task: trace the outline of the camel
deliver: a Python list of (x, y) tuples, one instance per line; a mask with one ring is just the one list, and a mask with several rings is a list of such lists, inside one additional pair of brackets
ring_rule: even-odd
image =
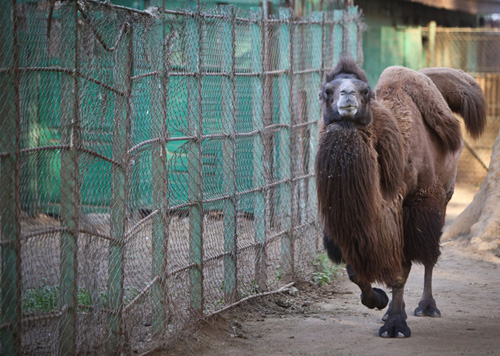
[(432, 272), (440, 254), (440, 237), (445, 218), (446, 207), (453, 194), (458, 162), (463, 146), (459, 119), (454, 114), (461, 116), (469, 133), (476, 139), (483, 132), (486, 120), (486, 101), (476, 81), (463, 71), (446, 68), (430, 68), (418, 71), (399, 66), (388, 67), (381, 75), (374, 92), (370, 87), (365, 72), (351, 59), (344, 56), (326, 79), (318, 95), (323, 109), (315, 167), (319, 214), (324, 225), (324, 246), (331, 260), (336, 262), (345, 261), (349, 279), (361, 289), (361, 303), (370, 308), (384, 309), (390, 301), (384, 290), (371, 286), (376, 282), (392, 287), (392, 300), (383, 318), (384, 324), (379, 331), (380, 337), (410, 337), (411, 331), (407, 324), (404, 299), (404, 287), (413, 262), (424, 264), (424, 282), (422, 298), (414, 312), (416, 316), (440, 317), (441, 313), (432, 294)]

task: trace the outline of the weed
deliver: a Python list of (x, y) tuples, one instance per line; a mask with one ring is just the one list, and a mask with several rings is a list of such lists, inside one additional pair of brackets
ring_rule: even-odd
[[(24, 314), (35, 312), (49, 312), (57, 310), (60, 298), (60, 289), (58, 285), (54, 286), (48, 285), (45, 280), (42, 286), (25, 290), (22, 294), (22, 310)], [(94, 307), (98, 302), (105, 308), (107, 307), (109, 299), (107, 293), (100, 293), (99, 301), (95, 299), (87, 288), (78, 287), (77, 296), (78, 309), (79, 311)], [(124, 305), (130, 303), (139, 293), (139, 289), (132, 287), (127, 287), (124, 291), (123, 301)]]
[(312, 280), (314, 283), (323, 286), (331, 282), (332, 278), (336, 277), (341, 267), (332, 263), (329, 259), (326, 253), (324, 253), (317, 256), (313, 262), (316, 271), (311, 274)]
[(279, 265), (277, 265), (276, 268), (277, 272), (276, 273), (276, 278), (278, 282), (281, 282), (282, 276), (283, 278), (283, 274), (282, 267)]

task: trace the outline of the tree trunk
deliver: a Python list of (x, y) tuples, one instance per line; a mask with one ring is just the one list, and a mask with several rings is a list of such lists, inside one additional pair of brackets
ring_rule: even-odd
[(456, 240), (467, 243), (474, 249), (481, 251), (489, 251), (500, 257), (500, 132), (494, 144), (493, 150), (488, 173), (479, 191), (470, 204), (443, 233), (442, 240)]

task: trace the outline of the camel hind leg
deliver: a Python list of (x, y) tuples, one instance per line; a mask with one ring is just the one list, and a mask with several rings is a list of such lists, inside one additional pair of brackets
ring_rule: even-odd
[(433, 265), (426, 265), (424, 275), (424, 288), (423, 292), (422, 297), (417, 308), (415, 310), (413, 315), (418, 316), (441, 317), (441, 313), (437, 306), (432, 294), (432, 277)]
[(438, 195), (428, 195), (420, 194), (404, 203), (405, 258), (410, 261), (414, 261), (423, 264), (425, 268), (424, 277), (424, 287), (422, 297), (417, 308), (413, 313), (417, 316), (441, 317), (441, 313), (437, 306), (432, 294), (432, 275), (434, 266), (440, 254), (439, 242), (441, 234), (441, 230), (444, 223), (444, 217), (445, 211), (444, 207), (451, 197), (452, 192), (440, 199)]

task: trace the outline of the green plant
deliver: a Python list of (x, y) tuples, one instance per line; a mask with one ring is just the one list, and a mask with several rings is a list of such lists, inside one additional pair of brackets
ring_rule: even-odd
[(23, 294), (22, 299), (22, 309), (24, 313), (35, 312), (33, 311), (42, 312), (49, 312), (57, 308), (60, 293), (59, 290), (59, 286), (51, 286), (44, 284), (43, 286), (36, 288), (26, 290)]
[(326, 253), (324, 253), (317, 256), (313, 262), (316, 271), (311, 274), (312, 280), (315, 284), (322, 286), (327, 284), (331, 282), (333, 276), (334, 278), (338, 273), (340, 266), (332, 263), (329, 259)]
[[(50, 312), (56, 310), (58, 306), (60, 295), (60, 291), (59, 286), (49, 286), (45, 280), (42, 286), (25, 290), (22, 295), (22, 309), (23, 313), (38, 312)], [(77, 293), (77, 300), (79, 308), (83, 309), (88, 308), (93, 306), (92, 296), (89, 290), (79, 287)], [(104, 292), (100, 294), (101, 302), (103, 305), (107, 305), (107, 296)]]
[(280, 282), (283, 276), (282, 274), (283, 270), (282, 272), (282, 267), (279, 265), (277, 265), (276, 270), (277, 270), (276, 274), (276, 278), (278, 282)]

